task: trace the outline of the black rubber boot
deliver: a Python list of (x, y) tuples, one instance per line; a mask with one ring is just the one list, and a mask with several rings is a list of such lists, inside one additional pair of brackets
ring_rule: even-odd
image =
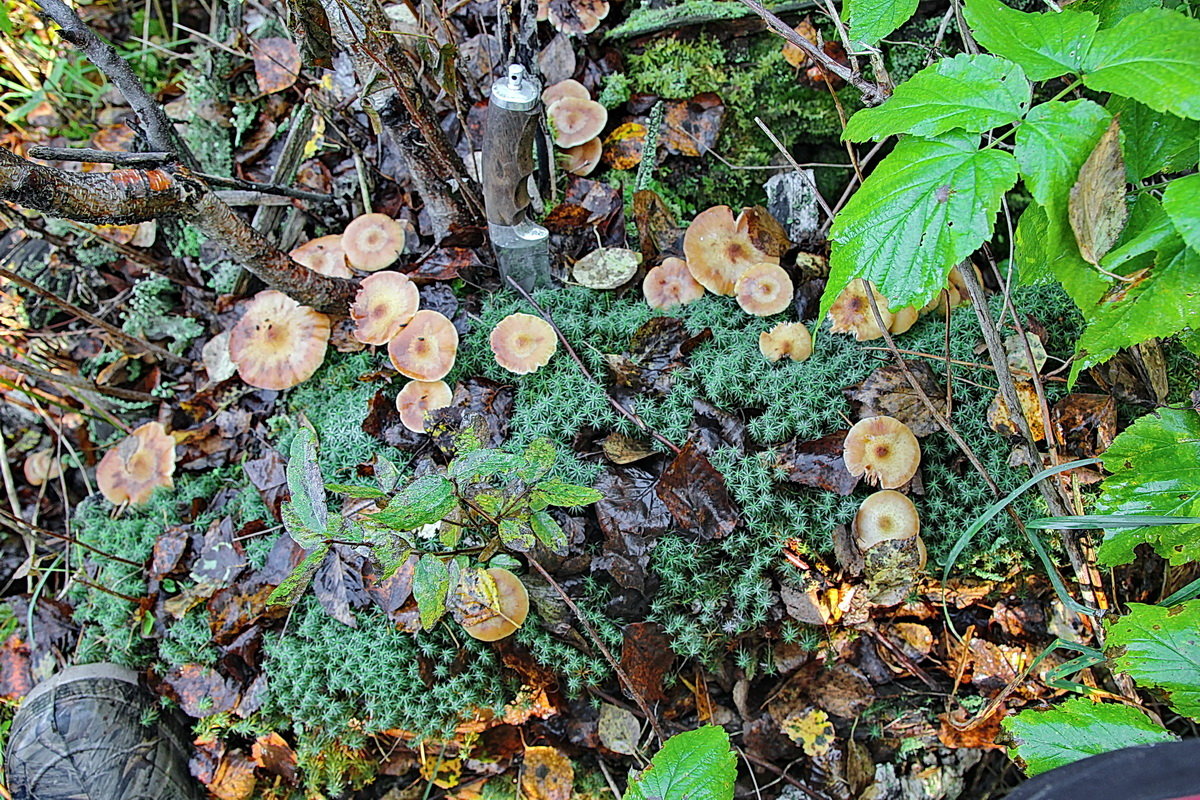
[(139, 683), (137, 673), (111, 664), (91, 664), (67, 669), (35, 687), (24, 700), (12, 723), (5, 761), (8, 786), (14, 800), (203, 800), (205, 793), (188, 771), (189, 737), (187, 729)]

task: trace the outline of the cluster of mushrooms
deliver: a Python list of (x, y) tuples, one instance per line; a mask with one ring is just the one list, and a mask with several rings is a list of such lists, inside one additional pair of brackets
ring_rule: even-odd
[[(872, 282), (862, 278), (854, 279), (840, 294), (830, 309), (831, 332), (851, 334), (859, 341), (866, 341), (883, 337), (883, 331), (878, 324), (881, 319), (889, 333), (897, 335), (908, 331), (920, 317), (933, 312), (943, 314), (947, 311), (969, 302), (961, 271), (956, 267), (949, 273), (947, 286), (924, 306), (919, 308), (914, 306), (904, 307), (895, 312), (890, 311), (888, 299), (878, 291)], [(879, 315), (878, 320), (872, 310), (870, 298), (874, 299)]]
[(591, 173), (600, 162), (602, 154), (602, 144), (599, 138), (608, 121), (608, 110), (601, 104), (591, 99), (591, 95), (584, 85), (573, 79), (567, 79), (548, 86), (543, 92), (542, 99), (555, 143), (562, 151), (560, 162), (564, 170), (574, 175), (585, 176)]

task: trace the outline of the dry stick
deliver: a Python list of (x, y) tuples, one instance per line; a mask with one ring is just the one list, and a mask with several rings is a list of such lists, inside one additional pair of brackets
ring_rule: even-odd
[(828, 800), (828, 796), (823, 793), (813, 790), (798, 780), (787, 774), (784, 770), (754, 754), (748, 752), (744, 752), (746, 759), (772, 772), (802, 792), (808, 797), (814, 800)]
[[(586, 378), (598, 386), (603, 387), (590, 371), (546, 310), (540, 306), (524, 288), (510, 277), (506, 276), (506, 281), (530, 304), (543, 320), (549, 324), (570, 356), (580, 368)], [(641, 430), (671, 450), (675, 454), (681, 453), (681, 449), (649, 426), (635, 414), (624, 407), (605, 391), (605, 396), (609, 404), (614, 410), (634, 423)]]
[(26, 152), (29, 157), (48, 160), (73, 162), (104, 163), (127, 167), (155, 168), (176, 161), (178, 156), (173, 152), (118, 152), (79, 147), (53, 147), (41, 145), (34, 145)]
[(38, 526), (32, 524), (0, 507), (0, 516), (10, 519), (10, 524), (18, 524), (31, 531), (38, 534), (52, 537), (80, 547), (108, 559), (134, 567), (143, 568), (146, 564), (131, 560), (109, 553), (71, 536)]
[[(898, 349), (894, 351), (904, 355), (915, 356), (938, 361), (947, 362), (954, 365), (994, 371), (994, 367), (990, 365), (956, 359), (948, 359), (943, 356), (907, 349)], [(882, 347), (864, 347), (865, 351), (892, 352), (890, 348)], [(1014, 375), (1029, 376), (1032, 373), (1020, 370), (1013, 370)], [(1053, 381), (1065, 383), (1067, 379), (1059, 377), (1050, 377)]]
[(0, 365), (7, 366), (27, 376), (53, 384), (59, 384), (83, 391), (88, 391), (129, 401), (158, 403), (161, 399), (150, 394), (116, 387), (101, 386), (85, 379), (65, 373), (57, 374), (25, 363), (0, 353)]
[(741, 0), (741, 2), (762, 18), (770, 28), (799, 49), (824, 69), (862, 92), (864, 102), (868, 105), (878, 105), (888, 97), (881, 87), (865, 79), (857, 72), (845, 67), (798, 33), (756, 0)]
[(649, 722), (660, 742), (666, 742), (666, 737), (657, 719), (644, 698), (612, 655), (597, 632), (562, 587), (532, 555), (526, 554), (527, 560), (555, 590), (595, 642), (605, 658)]
[(191, 364), (188, 359), (176, 355), (152, 343), (130, 334), (110, 323), (71, 303), (53, 292), (47, 290), (7, 269), (0, 267), (0, 278), (4, 278), (56, 304), (64, 311), (101, 328), (119, 342), (123, 342), (127, 346), (154, 356), (160, 359), (181, 364)]
[[(852, 176), (842, 194), (834, 206), (834, 212), (840, 211), (856, 188), (858, 184), (862, 179), (861, 169), (871, 162), (882, 148), (887, 140), (886, 139), (874, 145), (866, 155), (859, 158), (856, 165), (852, 165), (855, 169), (855, 175)], [(831, 216), (817, 232), (822, 235), (828, 231), (833, 221)]]

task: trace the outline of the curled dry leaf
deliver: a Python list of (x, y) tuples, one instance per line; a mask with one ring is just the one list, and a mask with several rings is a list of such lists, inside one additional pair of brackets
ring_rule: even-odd
[(718, 140), (726, 108), (717, 94), (706, 91), (689, 99), (670, 101), (666, 104), (662, 129), (659, 140), (660, 146), (669, 153), (689, 157), (699, 157), (712, 150)]
[[(892, 363), (875, 369), (862, 383), (844, 390), (846, 397), (858, 405), (858, 417), (863, 418), (877, 416), (886, 416), (894, 418), (905, 424), (916, 437), (923, 437), (938, 432), (941, 428), (918, 393), (914, 390), (902, 368)], [(946, 395), (944, 387), (938, 383), (932, 368), (926, 363), (913, 360), (908, 362), (908, 369), (938, 412), (944, 415), (946, 410)]]
[[(789, 42), (785, 42), (782, 49), (783, 58), (793, 67), (798, 68), (807, 67), (810, 63), (809, 56), (800, 48)], [(817, 30), (807, 18), (794, 27), (794, 31), (815, 46), (820, 46)]]
[[(1035, 388), (1030, 381), (1016, 381), (1015, 388), (1026, 420), (1035, 441), (1043, 441), (1046, 437), (1046, 430)], [(989, 406), (987, 413), (988, 424), (995, 432), (1008, 436), (1020, 436), (1020, 430), (1012, 416), (1002, 396), (998, 393)]]
[(1119, 117), (1115, 117), (1080, 170), (1077, 179), (1070, 192), (1068, 215), (1082, 257), (1091, 264), (1098, 264), (1101, 258), (1110, 250), (1124, 228), (1129, 213), (1125, 200), (1127, 176), (1119, 141)]

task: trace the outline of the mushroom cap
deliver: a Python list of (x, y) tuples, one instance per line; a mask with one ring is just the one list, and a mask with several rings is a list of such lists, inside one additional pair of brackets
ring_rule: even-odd
[(543, 91), (541, 97), (543, 105), (547, 108), (555, 102), (566, 97), (571, 97), (584, 100), (591, 100), (591, 94), (583, 84), (573, 79), (569, 78), (547, 86)]
[(579, 176), (586, 176), (594, 170), (601, 160), (603, 148), (600, 138), (596, 137), (580, 145), (565, 149), (562, 153), (562, 167), (567, 172)]
[(659, 265), (649, 270), (642, 283), (643, 293), (649, 306), (658, 309), (668, 309), (676, 305), (685, 305), (701, 298), (705, 289), (693, 277), (684, 260), (676, 257), (668, 257)]
[(776, 263), (762, 262), (751, 266), (739, 276), (735, 284), (735, 292), (739, 306), (746, 312), (755, 316), (769, 316), (783, 312), (790, 306), (794, 295), (794, 286), (788, 273)]
[(342, 243), (342, 236), (334, 234), (316, 238), (292, 250), (289, 254), (296, 262), (317, 273), (331, 277), (350, 278), (353, 274), (347, 265)]
[(400, 222), (385, 214), (377, 213), (367, 213), (359, 216), (348, 224), (341, 236), (343, 248), (347, 259), (353, 267), (366, 271), (376, 271), (389, 266), (394, 263), (403, 249), (405, 241), (404, 227)]
[(139, 506), (149, 501), (154, 490), (159, 487), (173, 488), (173, 474), (175, 467), (175, 442), (160, 422), (150, 422), (139, 427), (104, 455), (96, 469), (97, 482), (103, 496), (115, 505), (127, 502)]
[(883, 337), (883, 331), (877, 323), (867, 294), (868, 288), (872, 293), (881, 318), (885, 327), (890, 327), (893, 317), (889, 310), (887, 298), (878, 292), (870, 281), (857, 277), (843, 290), (830, 308), (831, 330), (836, 333), (853, 333), (858, 341), (865, 341)]
[(463, 622), (464, 630), (473, 637), (481, 641), (492, 642), (505, 638), (521, 627), (527, 617), (529, 609), (529, 596), (525, 587), (518, 577), (508, 570), (500, 568), (492, 568), (485, 570), (496, 584), (499, 609), (490, 609), (491, 613), (482, 618)]
[(909, 538), (918, 536), (920, 531), (920, 519), (915, 506), (907, 496), (894, 490), (885, 490), (874, 493), (863, 502), (853, 521), (852, 530), (860, 550), (864, 551), (883, 541)]
[(311, 377), (323, 362), (331, 330), (329, 318), (309, 307), (303, 306), (280, 291), (264, 290), (256, 295), (247, 305), (244, 314), (231, 331), (229, 339), (229, 352), (241, 378), (245, 383), (258, 388), (280, 390), (292, 387)]
[(600, 135), (608, 121), (608, 110), (599, 103), (591, 100), (575, 97), (563, 97), (548, 107), (546, 113), (553, 126), (555, 144), (563, 148), (569, 148), (581, 145)]
[(734, 295), (736, 280), (750, 267), (759, 263), (778, 263), (779, 258), (768, 254), (756, 246), (749, 233), (749, 220), (745, 211), (735, 219), (729, 206), (715, 206), (697, 215), (687, 229), (684, 239), (684, 249), (687, 265), (696, 281), (716, 295)]
[(417, 287), (405, 274), (389, 271), (375, 273), (363, 279), (351, 309), (351, 314), (355, 322), (354, 338), (366, 344), (381, 345), (388, 343), (411, 320), (418, 310), (420, 299)]
[(399, 392), (396, 399), (396, 407), (400, 414), (402, 424), (411, 431), (418, 433), (425, 433), (425, 416), (427, 411), (448, 407), (452, 403), (453, 392), (446, 382), (440, 380), (431, 382), (414, 380), (407, 383)]
[(25, 460), (23, 466), (23, 473), (26, 480), (31, 486), (40, 486), (51, 480), (57, 479), (62, 473), (61, 463), (54, 455), (53, 451), (47, 448), (31, 453)]
[(920, 446), (914, 434), (904, 423), (890, 416), (876, 416), (862, 419), (851, 428), (843, 443), (843, 459), (849, 472), (855, 476), (863, 476), (866, 481), (890, 489), (904, 485), (915, 475), (921, 460)]
[(522, 313), (514, 313), (504, 318), (491, 332), (489, 342), (498, 364), (507, 370), (516, 374), (530, 374), (545, 365), (557, 349), (557, 338), (552, 326), (539, 317)]
[(812, 354), (812, 340), (809, 331), (802, 323), (797, 322), (791, 323), (785, 322), (759, 334), (759, 350), (770, 362), (776, 362), (785, 356), (799, 362), (807, 359)]
[(453, 366), (458, 348), (459, 336), (452, 322), (442, 314), (431, 310), (420, 310), (388, 344), (388, 353), (392, 364), (402, 375), (419, 381), (438, 381), (445, 377)]
[(567, 35), (581, 35), (591, 33), (609, 13), (609, 3), (605, 0), (570, 0), (564, 3), (553, 3), (549, 0), (538, 0), (536, 19), (540, 21), (548, 20), (555, 29)]
[(915, 324), (919, 317), (919, 310), (914, 306), (906, 306), (893, 314), (893, 318), (888, 330), (894, 335), (898, 335), (907, 332)]

